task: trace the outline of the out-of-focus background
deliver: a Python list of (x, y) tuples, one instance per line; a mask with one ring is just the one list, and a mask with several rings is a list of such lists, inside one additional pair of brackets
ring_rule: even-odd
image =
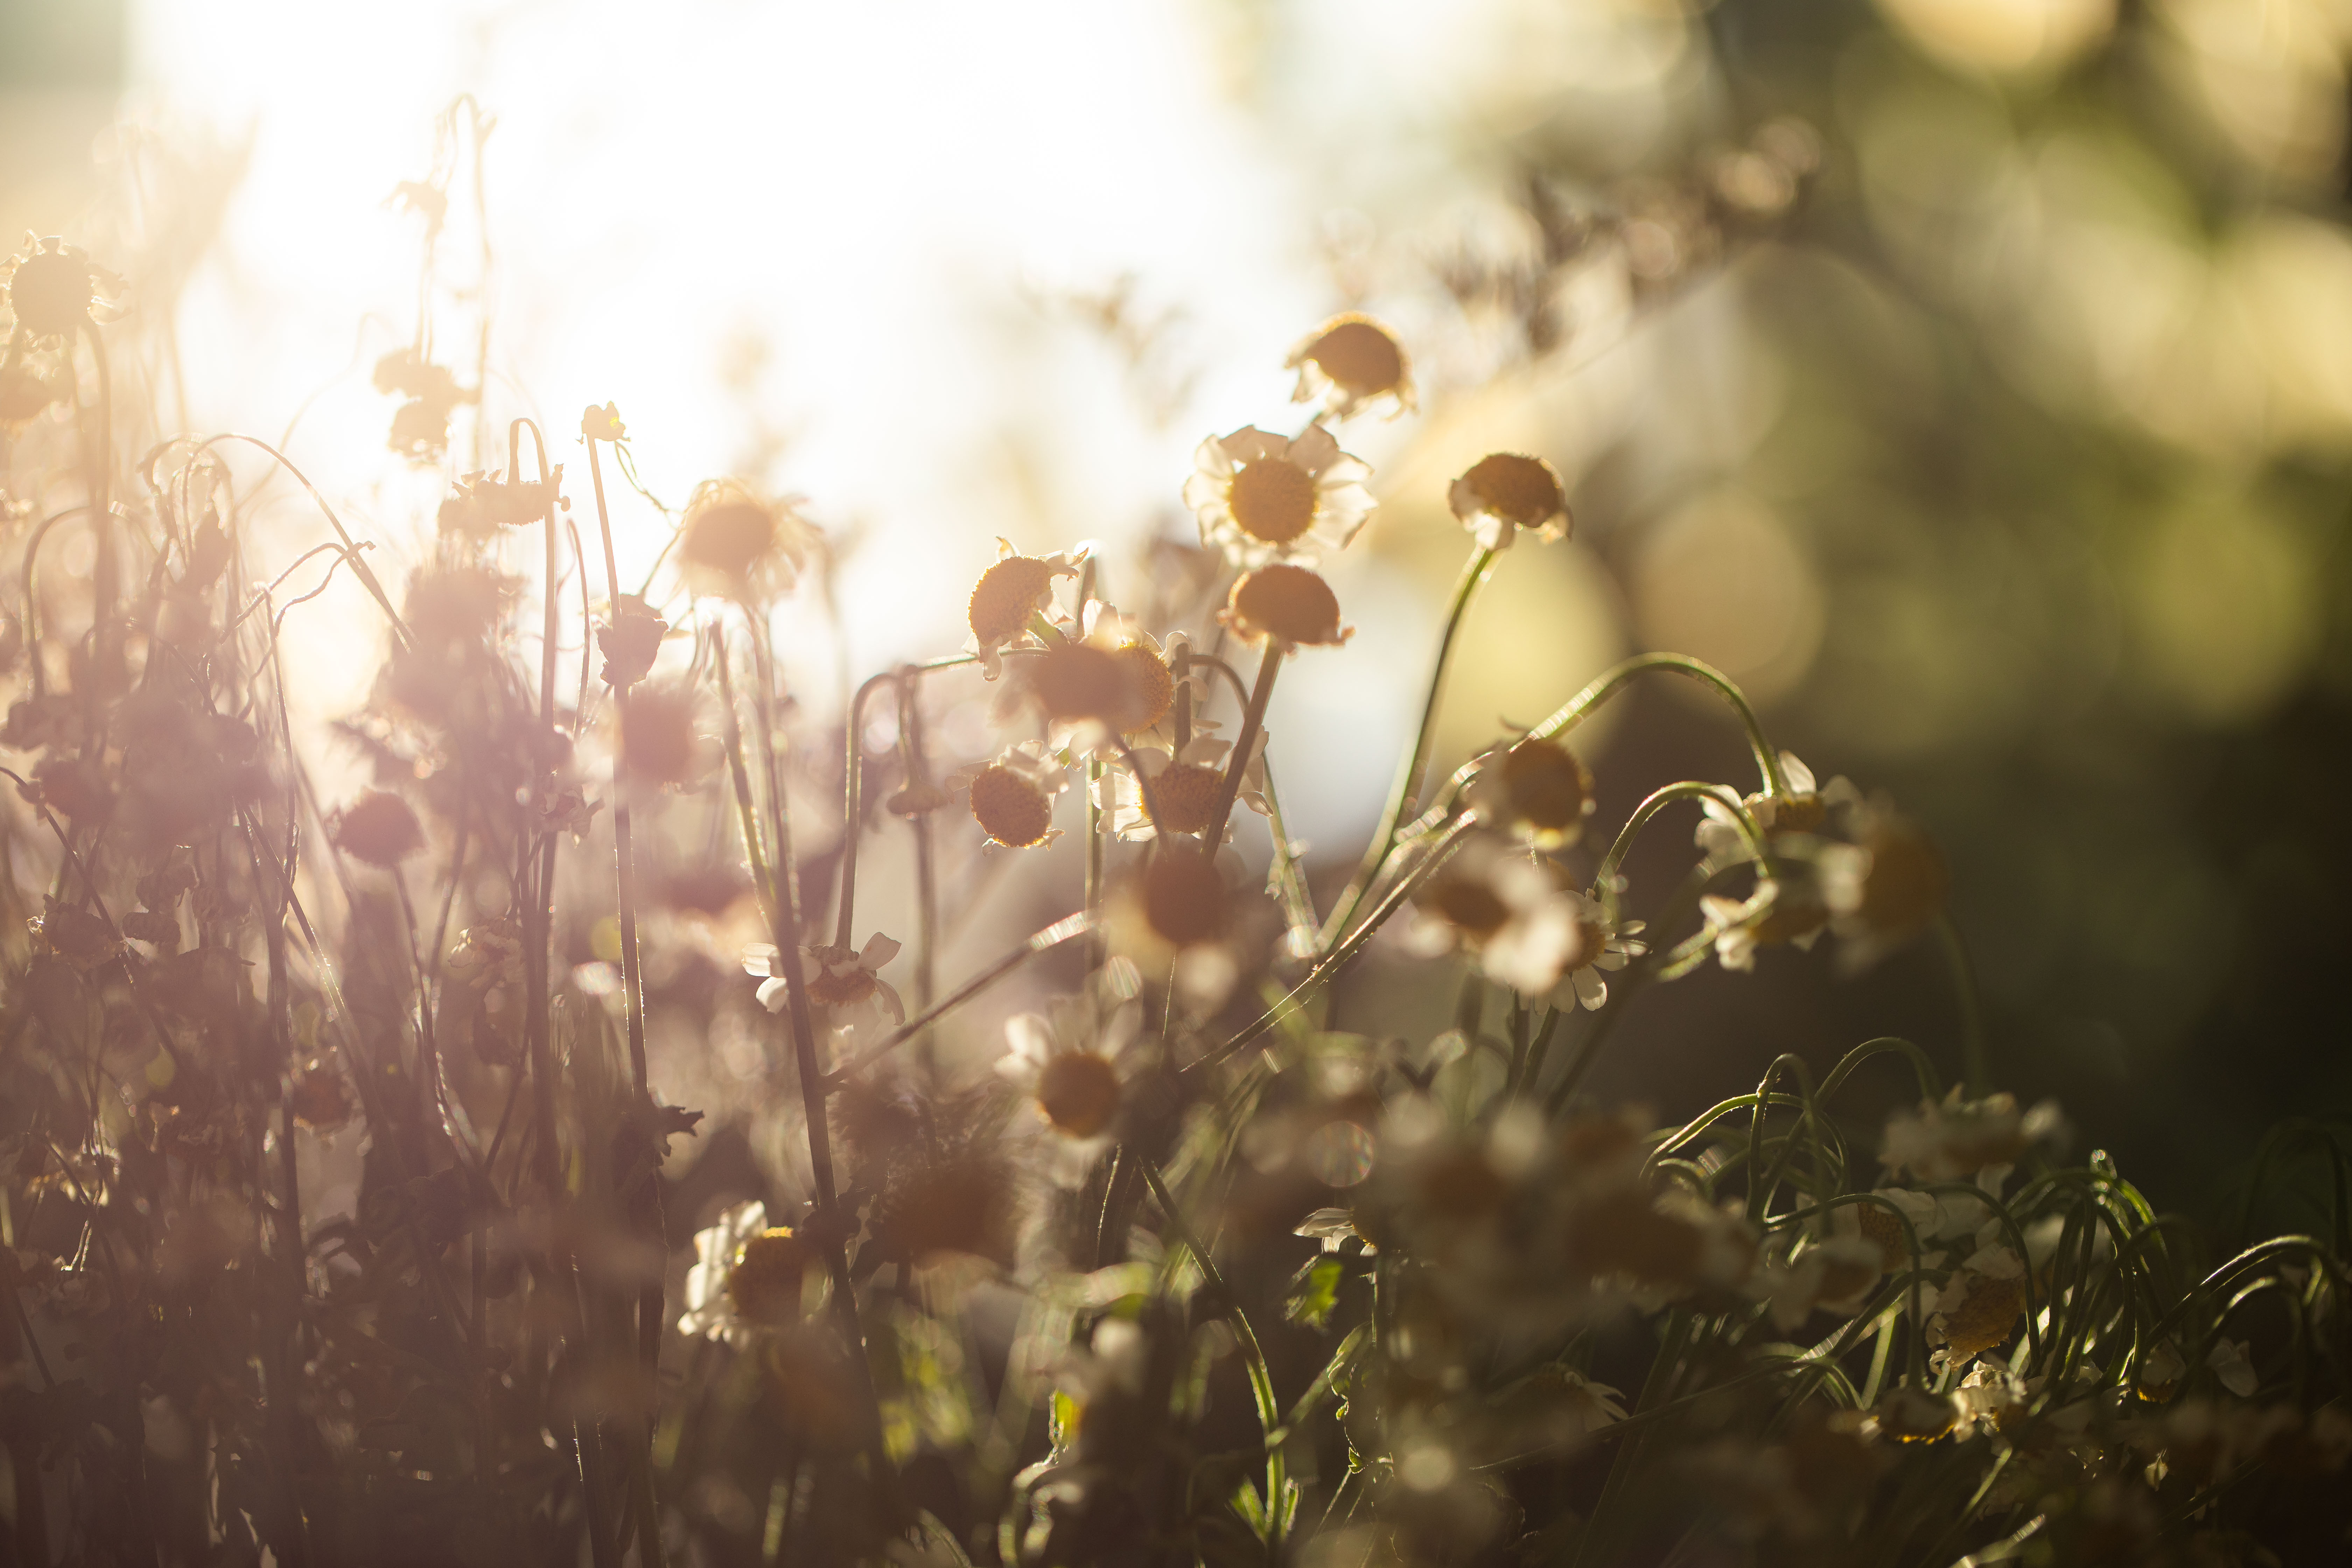
[[(1371, 820), (1409, 711), (1464, 540), (1443, 507), (1446, 479), (1489, 448), (1541, 452), (1572, 481), (1576, 541), (1514, 551), (1480, 606), (1455, 676), (1444, 763), (1542, 714), (1627, 650), (1675, 647), (1728, 669), (1815, 771), (1890, 792), (1945, 845), (2000, 1080), (2048, 1095), (2164, 1202), (2215, 1202), (2277, 1117), (2347, 1106), (2352, 662), (2352, 239), (2343, 225), (2350, 11), (2327, 0), (1160, 0), (1139, 5), (412, 4), (386, 10), (263, 0), (0, 1), (0, 231), (68, 234), (125, 276), (150, 353), (139, 390), (175, 425), (278, 441), (397, 567), (419, 552), (451, 474), (505, 463), (459, 420), (447, 458), (418, 466), (391, 453), (373, 366), (429, 323), (445, 357), (486, 365), (485, 408), (570, 433), (583, 404), (618, 401), (648, 490), (671, 501), (720, 470), (793, 492), (850, 542), (841, 587), (856, 672), (961, 645), (962, 597), (1003, 534), (1031, 552), (1102, 540), (1111, 595), (1151, 540), (1190, 531), (1177, 494), (1202, 435), (1289, 418), (1284, 351), (1332, 310), (1379, 314), (1413, 350), (1423, 412), (1344, 431), (1378, 472), (1381, 513), (1334, 576), (1359, 636), (1344, 667), (1301, 659), (1277, 706), (1275, 753), (1300, 833), (1336, 864)], [(1925, 948), (1845, 983), (1822, 955), (1769, 954), (1754, 980), (1710, 973), (1643, 999), (1597, 1090), (1686, 1111), (1787, 1047), (1822, 1058), (1867, 1034), (1900, 1030), (1949, 1053), (1958, 1037), (1948, 969)], [(1609, 821), (1670, 776), (1738, 777), (1739, 743), (1716, 713), (1660, 689), (1588, 737)], [(347, 585), (323, 599), (300, 672), (322, 713), (358, 703), (378, 649)], [(623, 500), (625, 573), (660, 548), (656, 513)], [(423, 290), (424, 228), (404, 181), (448, 195)], [(1636, 897), (1679, 870), (1666, 834), (1635, 859)], [(319, 526), (283, 486), (289, 560)]]

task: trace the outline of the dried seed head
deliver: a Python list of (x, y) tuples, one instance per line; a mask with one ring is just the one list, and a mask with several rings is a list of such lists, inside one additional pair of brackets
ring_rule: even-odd
[(1031, 661), (1028, 674), (1030, 688), (1047, 718), (1066, 721), (1097, 720), (1123, 726), (1130, 709), (1130, 685), (1123, 664), (1114, 654), (1085, 643), (1065, 642)]
[(726, 1283), (729, 1295), (737, 1313), (752, 1321), (773, 1325), (797, 1321), (800, 1315), (803, 1279), (814, 1258), (811, 1246), (787, 1227), (772, 1227), (748, 1239)]
[(1112, 657), (1118, 661), (1125, 689), (1124, 709), (1129, 716), (1121, 732), (1130, 734), (1156, 726), (1172, 709), (1175, 692), (1174, 677), (1164, 658), (1139, 642), (1129, 642), (1114, 650)]
[(1004, 1163), (983, 1151), (971, 1150), (936, 1164), (918, 1168), (892, 1185), (877, 1206), (876, 1235), (909, 1258), (919, 1261), (945, 1252), (991, 1258), (1009, 1267), (1013, 1259), (1016, 1186)]
[(1364, 316), (1351, 313), (1332, 319), (1293, 352), (1286, 364), (1302, 372), (1293, 400), (1306, 402), (1321, 390), (1328, 393), (1335, 413), (1344, 416), (1361, 404), (1384, 395), (1393, 397), (1401, 407), (1411, 407), (1412, 398), (1405, 354), (1392, 335), (1382, 326)]
[(1037, 1102), (1056, 1131), (1074, 1138), (1093, 1138), (1108, 1128), (1120, 1102), (1120, 1085), (1114, 1065), (1097, 1053), (1074, 1050), (1052, 1058), (1040, 1071), (1035, 1090)]
[(1045, 841), (1052, 830), (1052, 801), (1040, 787), (1010, 768), (996, 763), (982, 771), (971, 783), (970, 813), (995, 842), (1013, 848), (1035, 847)]
[(1159, 827), (1171, 832), (1192, 834), (1207, 833), (1223, 783), (1223, 773), (1219, 769), (1193, 763), (1175, 763), (1164, 768), (1147, 781), (1147, 788), (1140, 793), (1145, 816)]
[(1000, 560), (982, 573), (972, 593), (968, 610), (969, 625), (975, 638), (982, 645), (1008, 643), (1023, 635), (1040, 598), (1049, 591), (1055, 573), (1054, 563), (1045, 559), (1014, 554)]
[(1180, 947), (1213, 941), (1223, 933), (1229, 920), (1229, 898), (1222, 878), (1206, 858), (1190, 852), (1157, 855), (1142, 879), (1141, 907), (1147, 924), (1160, 939)]
[(331, 839), (342, 852), (371, 865), (388, 869), (424, 847), (424, 833), (413, 810), (403, 798), (390, 792), (369, 790), (338, 814), (331, 830)]
[(1482, 458), (1457, 479), (1454, 509), (1458, 517), (1469, 510), (1484, 510), (1519, 527), (1539, 529), (1565, 518), (1567, 509), (1562, 483), (1556, 470), (1542, 458), (1518, 454), (1496, 453)]
[(1296, 646), (1339, 646), (1352, 635), (1353, 627), (1341, 627), (1336, 596), (1319, 574), (1301, 566), (1275, 563), (1244, 574), (1234, 582), (1223, 619), (1240, 637), (1254, 642), (1271, 637)]

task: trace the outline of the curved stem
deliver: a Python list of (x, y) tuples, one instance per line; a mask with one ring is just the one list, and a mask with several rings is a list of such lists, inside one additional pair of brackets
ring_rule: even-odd
[(1769, 845), (1739, 795), (1727, 786), (1702, 781), (1685, 781), (1662, 787), (1644, 799), (1635, 809), (1601, 863), (1593, 882), (1594, 894), (1614, 913), (1615, 902), (1614, 888), (1618, 870), (1641, 832), (1663, 807), (1683, 799), (1708, 799), (1726, 808), (1767, 877), (1772, 875), (1775, 863)]
[(1354, 875), (1339, 897), (1323, 934), (1326, 939), (1344, 928), (1356, 913), (1395, 841), (1398, 828), (1412, 806), (1432, 746), (1446, 674), (1454, 641), (1476, 587), (1486, 579), (1495, 560), (1495, 551), (1480, 544), (1473, 547), (1451, 595), (1412, 748), (1400, 767), (1382, 814)]
[(869, 696), (883, 687), (914, 676), (979, 663), (977, 655), (958, 655), (913, 666), (906, 672), (893, 671), (873, 676), (859, 686), (850, 703), (845, 724), (845, 800), (843, 838), (835, 946), (852, 946), (856, 861), (862, 815), (862, 773), (864, 710)]

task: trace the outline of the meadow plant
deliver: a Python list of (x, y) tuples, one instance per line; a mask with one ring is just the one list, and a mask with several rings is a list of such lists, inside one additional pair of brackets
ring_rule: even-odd
[[(1617, 1022), (1651, 985), (1827, 942), (1852, 970), (1923, 939), (1961, 959), (1936, 848), (1891, 803), (1781, 752), (1730, 679), (1670, 651), (1632, 658), (1443, 779), (1429, 776), (1448, 654), (1490, 576), (1572, 529), (1561, 478), (1536, 456), (1491, 453), (1451, 484), (1466, 556), (1383, 812), (1351, 868), (1302, 863), (1267, 754), (1291, 661), (1347, 659), (1351, 627), (1322, 565), (1365, 525), (1374, 494), (1341, 432), (1413, 404), (1407, 352), (1380, 322), (1346, 315), (1299, 342), (1297, 425), (1208, 437), (1180, 492), (1200, 529), (1119, 601), (1101, 554), (1003, 542), (936, 658), (874, 674), (831, 716), (778, 648), (779, 617), (825, 614), (835, 545), (801, 506), (723, 477), (694, 490), (649, 581), (619, 576), (607, 479), (643, 493), (618, 406), (586, 409), (576, 434), (508, 424), (501, 468), (456, 479), (425, 560), (391, 587), (321, 495), (322, 559), (373, 597), (384, 649), (369, 702), (322, 737), (293, 732), (285, 666), (306, 635), (289, 563), (256, 559), (250, 499), (283, 454), (243, 436), (117, 448), (104, 305), (123, 285), (69, 245), (37, 241), (7, 268), (0, 437), (12, 559), (0, 1046), (0, 1489), (7, 1563), (1081, 1564), (2253, 1563), (2344, 1541), (2350, 1200), (2334, 1144), (2328, 1231), (2229, 1245), (2150, 1206), (2103, 1153), (2073, 1154), (2060, 1111), (1997, 1091), (1975, 1034), (1958, 1072), (1899, 1038), (1860, 1042), (1818, 1077), (1795, 1057), (1754, 1063), (1755, 1084), (1678, 1126), (1585, 1095)], [(1638, 681), (1695, 682), (1752, 751), (1754, 779), (1664, 781), (1621, 823), (1600, 813), (1579, 729)], [(941, 866), (1019, 861), (1074, 831), (1084, 853), (1037, 858), (1058, 916), (961, 975), (943, 957), (979, 904)], [(398, 453), (433, 461), (479, 401), (419, 340), (377, 367)], [(1373, 949), (1454, 1000), (1436, 1037), (1391, 1037), (1338, 1006), (1343, 974)], [(859, 918), (861, 842), (910, 837), (912, 929), (884, 933)], [(1050, 997), (977, 1055), (950, 1031), (1013, 976)], [(1627, 853), (1646, 833), (1694, 836), (1678, 886), (1629, 887)], [(942, 747), (944, 704), (984, 693), (994, 739), (970, 756)], [(358, 758), (373, 784), (325, 799), (314, 765), (327, 743)], [(1908, 1108), (1873, 1126), (1845, 1109), (1863, 1079)]]

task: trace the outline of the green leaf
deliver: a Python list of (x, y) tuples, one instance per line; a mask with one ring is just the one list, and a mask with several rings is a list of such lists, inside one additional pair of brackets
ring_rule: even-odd
[(1319, 1331), (1326, 1329), (1337, 1303), (1337, 1294), (1345, 1275), (1341, 1258), (1327, 1254), (1311, 1260), (1293, 1278), (1286, 1296), (1285, 1315), (1287, 1320)]

